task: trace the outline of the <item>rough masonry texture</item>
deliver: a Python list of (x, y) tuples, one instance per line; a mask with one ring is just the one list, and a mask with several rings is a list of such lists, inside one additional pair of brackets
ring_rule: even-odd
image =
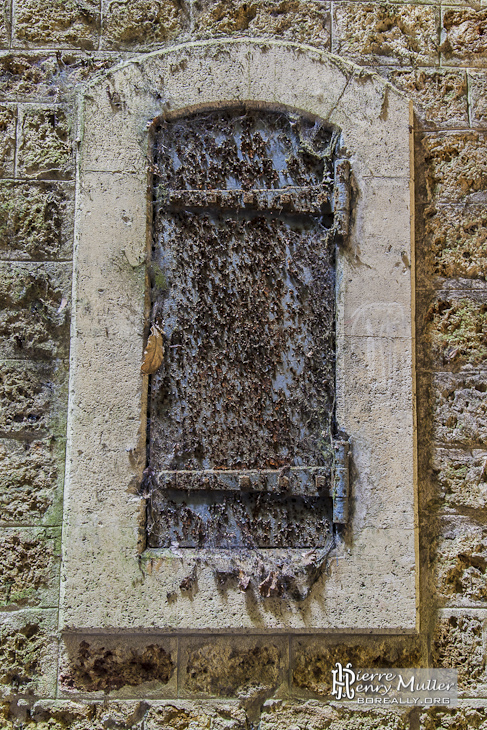
[[(0, 318), (2, 367), (0, 378), (0, 724), (6, 730), (206, 729), (217, 730), (482, 730), (487, 727), (485, 649), (487, 542), (487, 372), (486, 368), (487, 184), (487, 11), (480, 2), (349, 2), (342, 0), (194, 0), (70, 1), (0, 0)], [(213, 601), (224, 606), (228, 621), (233, 609), (229, 598), (239, 591), (255, 619), (245, 635), (220, 634), (221, 622), (200, 635), (157, 629), (140, 634), (130, 622), (119, 632), (126, 615), (124, 600), (107, 592), (112, 631), (58, 631), (70, 337), (84, 330), (80, 320), (71, 323), (75, 201), (76, 155), (84, 134), (75, 107), (80, 84), (87, 85), (122, 62), (198, 41), (242, 40), (304, 44), (364, 70), (348, 91), (353, 102), (362, 99), (375, 73), (413, 101), (415, 256), (400, 256), (406, 250), (399, 240), (405, 224), (387, 217), (387, 201), (397, 199), (400, 170), (394, 145), (385, 160), (384, 187), (355, 186), (353, 225), (360, 225), (360, 190), (370, 190), (378, 215), (373, 228), (378, 248), (388, 229), (399, 236), (389, 272), (374, 295), (375, 302), (413, 268), (415, 324), (419, 554), (419, 626), (402, 635), (379, 628), (375, 633), (272, 631), (282, 617), (282, 598), (257, 596), (246, 586), (246, 564), (222, 553), (206, 595), (209, 615)], [(330, 701), (330, 672), (336, 660), (369, 667), (434, 666), (459, 669), (460, 707), (369, 712)], [(93, 446), (89, 428), (99, 427), (97, 445), (101, 463), (112, 455), (106, 407), (118, 397), (124, 362), (131, 355), (139, 368), (148, 332), (149, 300), (135, 347), (122, 339), (120, 305), (148, 293), (158, 271), (146, 271), (145, 252), (151, 241), (132, 232), (152, 230), (145, 211), (119, 206), (126, 234), (110, 264), (127, 287), (126, 298), (111, 300), (111, 318), (97, 333), (99, 340), (119, 343), (115, 354), (99, 363), (108, 391), (86, 424), (88, 439), (75, 445), (82, 452)], [(146, 524), (139, 476), (145, 468), (145, 430), (137, 419), (116, 474), (134, 477), (126, 498), (137, 508), (137, 524)], [(188, 564), (152, 602), (164, 604), (177, 624), (183, 600), (192, 606), (204, 590), (200, 565)], [(109, 229), (115, 220), (102, 173), (107, 169), (102, 155), (90, 165), (98, 180), (90, 216), (102, 215)], [(125, 93), (106, 79), (98, 83), (118, 123), (116, 135), (124, 138)], [(164, 559), (158, 552), (146, 555), (132, 577), (134, 593), (163, 571)], [(107, 555), (106, 523), (92, 511), (92, 534), (81, 550), (88, 564), (100, 546)], [(98, 323), (98, 300), (110, 296), (106, 273), (93, 266), (94, 300), (86, 304), (86, 322)], [(154, 173), (145, 146), (143, 166), (118, 169), (120, 185), (133, 176), (149, 190)], [(129, 567), (133, 558), (130, 541), (143, 552), (146, 530), (130, 531), (115, 548)], [(149, 91), (139, 79), (136, 94), (159, 94), (152, 117), (172, 114), (166, 89), (158, 83)], [(350, 605), (365, 605), (361, 572), (343, 586)], [(387, 502), (368, 517), (367, 544), (376, 540), (376, 528), (392, 514)], [(400, 448), (387, 453), (379, 475), (402, 470)], [(363, 101), (386, 121), (395, 110), (385, 97)], [(356, 143), (384, 149), (366, 121)], [(389, 322), (390, 362), (398, 362), (392, 336), (403, 325), (393, 311)], [(349, 262), (353, 277), (372, 264), (361, 249)], [(112, 571), (103, 567), (93, 588), (95, 595), (106, 595)], [(99, 473), (92, 507), (107, 499), (107, 484)], [(265, 53), (248, 78), (267, 77)], [(309, 566), (303, 566), (295, 590), (306, 593)], [(357, 491), (365, 464), (359, 460), (351, 477)], [(358, 336), (349, 354), (353, 360), (373, 351), (359, 348)], [(391, 602), (386, 581), (377, 591), (378, 601)], [(390, 392), (378, 388), (375, 399), (390, 402)], [(358, 393), (356, 419), (367, 418)], [(95, 224), (90, 232), (96, 249), (100, 226)], [(204, 74), (211, 77), (214, 60), (205, 61)], [(190, 61), (181, 55), (171, 73)], [(95, 355), (87, 366), (87, 380), (95, 367)], [(312, 89), (318, 106), (323, 88)], [(234, 56), (234, 77), (242, 75)], [(187, 97), (198, 91), (188, 82)], [(388, 433), (373, 434), (380, 444)]]

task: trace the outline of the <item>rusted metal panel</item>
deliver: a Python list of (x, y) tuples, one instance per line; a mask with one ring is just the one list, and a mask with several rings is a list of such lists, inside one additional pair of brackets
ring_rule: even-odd
[[(152, 321), (164, 335), (164, 362), (151, 379), (147, 482), (150, 494), (148, 541), (150, 547), (167, 546), (174, 540), (188, 546), (214, 545), (229, 546), (246, 545), (253, 529), (253, 545), (273, 547), (321, 544), (319, 534), (326, 535), (331, 519), (329, 500), (333, 459), (335, 368), (335, 236), (332, 211), (338, 201), (334, 186), (334, 150), (337, 138), (322, 125), (278, 112), (232, 111), (200, 114), (160, 125), (155, 135), (154, 234), (152, 268)], [(213, 513), (225, 513), (231, 536), (224, 536)]]

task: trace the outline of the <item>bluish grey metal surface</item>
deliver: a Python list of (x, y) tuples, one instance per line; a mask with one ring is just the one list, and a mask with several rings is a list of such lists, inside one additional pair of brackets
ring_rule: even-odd
[[(333, 455), (331, 436), (334, 426), (335, 356), (335, 291), (333, 214), (333, 159), (336, 137), (319, 123), (276, 112), (231, 111), (200, 114), (160, 125), (155, 135), (154, 234), (152, 269), (152, 321), (164, 332), (165, 358), (161, 369), (151, 377), (149, 451), (145, 487), (150, 494), (148, 546), (161, 547), (183, 538), (183, 513), (189, 525), (185, 545), (223, 544), (235, 546), (248, 544), (248, 530), (255, 531), (254, 545), (282, 546), (285, 534), (288, 546), (321, 544), (319, 534), (327, 535), (332, 517), (329, 501)], [(220, 537), (213, 516), (204, 517), (206, 505), (220, 506), (231, 526), (231, 538)], [(181, 496), (169, 496), (168, 489), (186, 491), (184, 509)], [(242, 514), (239, 490), (247, 493)], [(203, 518), (202, 538), (195, 535)], [(295, 510), (295, 497), (303, 507)]]

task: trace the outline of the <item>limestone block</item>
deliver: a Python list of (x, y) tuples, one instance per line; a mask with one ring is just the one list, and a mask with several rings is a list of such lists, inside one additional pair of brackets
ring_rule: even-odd
[(487, 400), (485, 394), (487, 387), (487, 376), (478, 374), (467, 374), (439, 373), (434, 376), (434, 435), (437, 440), (450, 444), (471, 445), (480, 448), (487, 444)]
[(485, 603), (487, 599), (487, 583), (486, 579), (487, 565), (487, 531), (485, 527), (465, 517), (457, 516), (443, 517), (440, 522), (435, 564), (435, 571), (438, 594), (443, 601), (456, 604), (463, 603), (470, 604)]
[(485, 34), (487, 33), (487, 9), (483, 8), (465, 7), (461, 8), (444, 8), (442, 23), (442, 40), (440, 48), (444, 62), (451, 65), (482, 66), (487, 65), (487, 43)]
[(14, 177), (14, 161), (16, 138), (16, 121), (17, 115), (14, 106), (0, 105), (0, 178), (5, 177)]
[(269, 700), (263, 707), (259, 730), (280, 730), (287, 728), (294, 730), (354, 730), (405, 730), (410, 727), (406, 714), (392, 711), (378, 712), (355, 711), (310, 700), (303, 702), (285, 702), (277, 700)]
[(432, 666), (439, 668), (454, 668), (458, 670), (459, 691), (468, 691), (470, 696), (475, 695), (477, 689), (485, 685), (485, 656), (483, 646), (483, 631), (484, 619), (473, 611), (467, 612), (453, 611), (449, 612), (447, 608), (437, 623), (434, 638), (432, 653)]
[(10, 20), (10, 4), (8, 0), (4, 0), (0, 5), (0, 48), (7, 47), (9, 42)]
[(266, 635), (265, 637), (226, 636), (190, 637), (180, 639), (180, 697), (238, 697), (243, 701), (266, 697), (282, 693), (287, 688), (288, 640), (284, 637)]
[(419, 730), (484, 730), (487, 722), (487, 709), (481, 705), (476, 707), (472, 702), (473, 706), (465, 706), (453, 709), (433, 708), (421, 712)]
[(485, 509), (487, 505), (487, 451), (480, 449), (465, 450), (437, 448), (434, 453), (433, 468), (440, 499), (446, 506), (458, 509)]
[(172, 703), (153, 703), (149, 709), (145, 718), (144, 730), (165, 730), (169, 728), (187, 728), (193, 730), (245, 730), (249, 727), (246, 712), (238, 702), (196, 702), (183, 702), (179, 701)]
[(69, 335), (71, 280), (72, 263), (19, 263), (5, 262), (0, 264), (0, 357), (17, 359), (30, 358), (38, 360), (57, 357), (66, 358), (69, 352)]
[(0, 522), (4, 524), (21, 523), (60, 524), (62, 518), (61, 493), (63, 483), (65, 446), (63, 439), (28, 440), (0, 439)]
[(381, 74), (385, 75), (390, 83), (402, 91), (413, 100), (416, 114), (422, 128), (455, 128), (468, 126), (467, 83), (465, 71), (430, 69), (380, 69)]
[(73, 237), (73, 219), (74, 215), (73, 204), (74, 190), (70, 184), (43, 183), (35, 184), (0, 182), (0, 259), (36, 259), (41, 260), (70, 259), (72, 255)]
[(0, 610), (32, 606), (43, 608), (56, 605), (58, 598), (58, 586), (60, 543), (60, 528), (5, 528), (0, 531)]
[(249, 33), (253, 36), (270, 36), (274, 38), (290, 40), (319, 46), (321, 50), (329, 50), (330, 40), (330, 16), (329, 3), (318, 0), (265, 0), (261, 2), (245, 2), (241, 0), (230, 3), (220, 0), (197, 0), (195, 6), (195, 37), (241, 34)]
[(7, 698), (13, 694), (34, 694), (38, 696), (54, 696), (56, 691), (57, 641), (55, 634), (57, 627), (57, 610), (37, 610), (25, 609), (17, 612), (0, 613), (0, 697)]
[(332, 52), (351, 58), (361, 64), (379, 64), (388, 63), (400, 65), (436, 65), (438, 61), (437, 45), (439, 21), (438, 9), (432, 6), (388, 3), (359, 3), (337, 2), (334, 6), (334, 35)]
[(68, 2), (57, 0), (47, 5), (40, 0), (19, 0), (16, 5), (16, 10), (14, 20), (14, 44), (21, 47), (50, 46), (70, 47), (91, 49), (96, 47), (97, 43), (100, 18), (99, 3), (95, 0), (86, 0), (82, 3)]
[(114, 59), (109, 53), (106, 57), (94, 57), (71, 51), (58, 52), (58, 54), (21, 51), (17, 52), (5, 52), (0, 55), (0, 99), (13, 99), (21, 101), (47, 101), (56, 102), (69, 95), (74, 85), (86, 81), (94, 74), (108, 68), (119, 60), (117, 55)]
[(344, 666), (350, 661), (355, 668), (420, 667), (422, 662), (419, 637), (392, 637), (362, 638), (342, 640), (338, 637), (314, 636), (291, 637), (292, 691), (301, 696), (311, 696), (331, 697), (332, 683), (332, 671), (338, 661)]
[(422, 301), (418, 314), (418, 323), (422, 341), (429, 344), (429, 348), (425, 347), (419, 357), (419, 366), (424, 368), (430, 365), (440, 368), (458, 368), (466, 365), (483, 368), (487, 360), (487, 291), (475, 291), (468, 292), (438, 292), (432, 301)]
[(177, 0), (140, 0), (128, 3), (117, 0), (103, 0), (103, 10), (102, 43), (104, 48), (118, 48), (145, 47), (174, 39), (189, 29), (189, 2), (185, 0), (181, 2)]
[(41, 179), (51, 178), (58, 179), (70, 179), (73, 174), (73, 164), (72, 145), (69, 136), (69, 123), (64, 111), (56, 107), (42, 109), (37, 107), (33, 108), (25, 107), (21, 113), (19, 123), (18, 163), (19, 176)]
[(426, 200), (445, 203), (468, 202), (484, 202), (475, 198), (480, 193), (484, 194), (487, 190), (487, 139), (485, 134), (473, 131), (469, 132), (432, 133), (423, 135), (421, 142), (422, 152), (424, 156)]
[(427, 205), (419, 212), (418, 217), (423, 225), (418, 230), (416, 241), (418, 261), (418, 284), (426, 287), (432, 276), (455, 278), (487, 279), (487, 213), (485, 205), (472, 203), (464, 205)]
[(94, 698), (100, 697), (131, 698), (135, 697), (148, 698), (159, 697), (172, 698), (177, 696), (177, 638), (165, 636), (126, 635), (111, 635), (65, 634), (61, 643), (59, 675), (59, 688), (62, 696), (75, 698), (79, 696)]
[(470, 102), (470, 106), (471, 122), (473, 127), (485, 128), (487, 125), (487, 76), (485, 72), (481, 71), (469, 71), (468, 75)]
[(9, 361), (3, 363), (0, 376), (0, 434), (18, 435), (31, 437), (44, 437), (48, 432), (64, 436), (66, 419), (67, 387), (67, 374), (65, 364), (61, 361), (54, 361), (48, 364)]

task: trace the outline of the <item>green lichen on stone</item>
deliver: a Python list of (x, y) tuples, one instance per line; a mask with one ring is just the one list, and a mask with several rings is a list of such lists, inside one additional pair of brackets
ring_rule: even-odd
[(73, 219), (72, 189), (68, 186), (51, 183), (30, 184), (3, 182), (0, 186), (0, 257), (4, 258), (49, 260), (58, 258), (67, 259), (71, 258), (72, 249)]
[(46, 587), (53, 578), (52, 571), (56, 553), (55, 543), (50, 535), (44, 530), (22, 530), (4, 529), (0, 536), (0, 607), (19, 607), (27, 605), (38, 605), (41, 599), (40, 589)]
[(0, 684), (8, 687), (14, 691), (24, 691), (29, 690), (30, 686), (35, 683), (37, 676), (41, 670), (41, 660), (47, 638), (37, 622), (29, 622), (19, 629), (5, 625), (0, 630)]
[(96, 47), (100, 19), (99, 14), (99, 4), (93, 0), (51, 0), (48, 5), (41, 0), (18, 0), (16, 7), (15, 35), (18, 42), (30, 46), (48, 46), (54, 44), (90, 49)]
[(4, 106), (0, 106), (0, 177), (13, 177), (14, 169), (14, 155), (16, 135), (16, 113), (14, 108)]
[(437, 484), (440, 491), (440, 499), (447, 505), (454, 508), (485, 509), (487, 505), (487, 451), (475, 448), (471, 451), (437, 449), (434, 460), (433, 469)]
[(431, 322), (430, 331), (433, 346), (435, 351), (443, 363), (469, 363), (478, 365), (487, 359), (487, 303), (473, 301), (467, 299), (451, 300), (439, 300), (430, 308), (427, 318)]
[(32, 109), (25, 113), (20, 124), (19, 163), (20, 174), (28, 177), (41, 179), (45, 178), (68, 179), (72, 177), (73, 171), (72, 146), (69, 136), (69, 124), (65, 113), (57, 108), (37, 110)]

